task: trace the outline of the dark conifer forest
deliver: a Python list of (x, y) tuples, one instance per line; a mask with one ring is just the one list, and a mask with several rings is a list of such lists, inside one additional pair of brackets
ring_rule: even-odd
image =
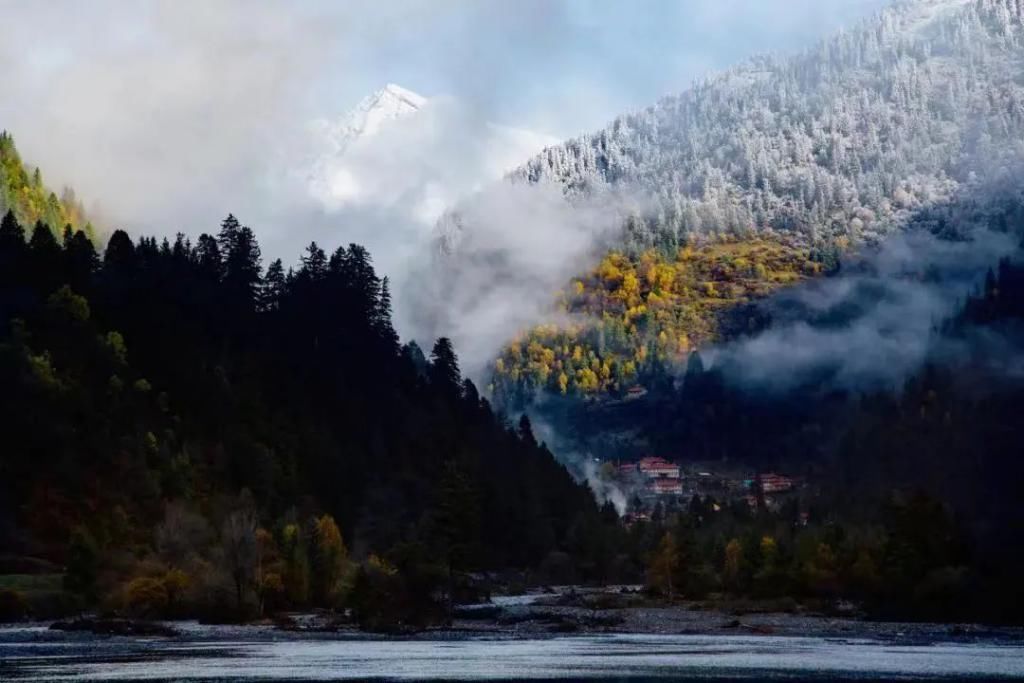
[[(152, 614), (216, 609), (232, 611), (333, 604), (358, 582), (417, 574), (424, 587), (471, 569), (531, 568), (565, 547), (571, 525), (600, 518), (594, 498), (534, 438), (528, 420), (511, 425), (495, 414), (470, 381), (461, 378), (456, 352), (447, 338), (438, 339), (427, 356), (415, 343), (401, 346), (392, 326), (388, 282), (375, 274), (369, 254), (357, 244), (328, 253), (311, 243), (294, 269), (274, 260), (264, 271), (254, 232), (229, 215), (216, 235), (160, 241), (114, 232), (102, 253), (80, 232), (66, 231), (62, 244), (41, 224), (27, 233), (10, 212), (0, 228), (0, 370), (5, 388), (0, 422), (5, 444), (0, 466), (0, 543), (8, 563), (35, 561), (66, 569), (60, 598), (84, 605), (121, 603)], [(372, 559), (359, 574), (349, 558)]]
[[(41, 223), (29, 232), (8, 212), (0, 227), (0, 370), (3, 380), (0, 420), (5, 446), (0, 465), (0, 571), (23, 582), (0, 590), (5, 615), (43, 617), (89, 608), (143, 616), (249, 619), (308, 607), (347, 609), (367, 629), (407, 628), (445, 622), (458, 602), (483, 598), (491, 588), (530, 584), (642, 582), (663, 599), (747, 598), (825, 603), (851, 598), (875, 617), (1016, 621), (1021, 559), (1021, 383), (1012, 377), (993, 378), (984, 358), (928, 366), (896, 393), (827, 393), (808, 385), (779, 398), (741, 390), (694, 354), (684, 377), (655, 386), (656, 399), (628, 413), (662, 450), (683, 442), (692, 458), (710, 461), (728, 454), (752, 467), (785, 466), (811, 483), (781, 506), (696, 495), (686, 506), (631, 504), (627, 520), (572, 476), (534, 435), (529, 418), (498, 415), (459, 369), (456, 349), (441, 337), (427, 355), (414, 342), (402, 346), (392, 325), (388, 281), (377, 276), (368, 253), (357, 244), (328, 253), (311, 243), (293, 269), (276, 260), (264, 269), (255, 233), (228, 215), (216, 235), (160, 241), (114, 232), (102, 252), (80, 231), (65, 230), (62, 243)], [(1024, 268), (1008, 258), (936, 333), (970, 346), (982, 331), (1018, 334), (1024, 298)]]
[(0, 680), (678, 680), (1024, 680), (1024, 0), (715, 0), (521, 3), (437, 0), (1, 2), (0, 75), (0, 676)]

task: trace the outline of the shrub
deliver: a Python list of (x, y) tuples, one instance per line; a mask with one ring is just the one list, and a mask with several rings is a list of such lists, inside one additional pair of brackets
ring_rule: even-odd
[(168, 609), (173, 613), (180, 603), (191, 583), (190, 577), (183, 570), (172, 568), (167, 571), (163, 576), (162, 581), (166, 596)]
[(124, 604), (127, 611), (133, 615), (148, 617), (161, 616), (165, 611), (169, 602), (167, 587), (162, 579), (147, 577), (139, 577), (130, 581), (124, 588)]
[(376, 556), (372, 556), (357, 570), (351, 593), (351, 601), (355, 616), (362, 629), (379, 632), (402, 632), (420, 629), (444, 620), (444, 608), (435, 597), (442, 580), (435, 568), (423, 563), (404, 562), (400, 568)]

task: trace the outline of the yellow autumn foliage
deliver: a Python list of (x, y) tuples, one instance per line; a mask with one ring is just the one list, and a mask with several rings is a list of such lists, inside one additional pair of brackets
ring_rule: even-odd
[(692, 244), (669, 254), (652, 249), (634, 255), (612, 250), (591, 271), (569, 281), (556, 298), (562, 311), (571, 317), (572, 323), (546, 324), (525, 331), (504, 350), (494, 362), (494, 391), (497, 397), (542, 391), (582, 395), (623, 392), (663, 367), (683, 363), (690, 352), (722, 338), (724, 320), (739, 305), (765, 297), (783, 286), (820, 274), (822, 268), (807, 248), (781, 238), (757, 238)]

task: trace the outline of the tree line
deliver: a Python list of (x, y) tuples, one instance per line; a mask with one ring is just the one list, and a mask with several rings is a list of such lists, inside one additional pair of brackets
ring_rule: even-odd
[(417, 614), (421, 619), (442, 618), (471, 571), (538, 567), (549, 554), (565, 551), (571, 525), (601, 515), (593, 499), (534, 437), (528, 420), (510, 425), (460, 372), (456, 353), (448, 339), (437, 339), (428, 357), (414, 342), (401, 345), (392, 325), (388, 281), (375, 273), (367, 250), (353, 244), (328, 253), (313, 242), (292, 269), (276, 259), (265, 268), (254, 232), (229, 215), (216, 235), (158, 240), (114, 231), (101, 254), (82, 233), (67, 229), (61, 241), (41, 222), (27, 235), (12, 211), (0, 224), (0, 425), (6, 444), (0, 463), (0, 545), (9, 562), (44, 562), (64, 573), (63, 602), (160, 614), (200, 613), (236, 617), (279, 608), (358, 604), (371, 623), (382, 609), (393, 623)]

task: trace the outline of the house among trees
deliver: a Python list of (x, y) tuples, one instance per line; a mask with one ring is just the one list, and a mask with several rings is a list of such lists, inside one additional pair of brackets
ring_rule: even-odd
[(653, 496), (674, 495), (679, 496), (683, 494), (681, 472), (679, 466), (659, 457), (644, 457), (637, 464), (637, 469), (644, 479), (646, 492)]
[(682, 479), (665, 477), (648, 480), (648, 490), (652, 493), (659, 496), (666, 495), (682, 496), (683, 492)]
[(761, 491), (765, 494), (777, 493), (789, 491), (793, 488), (794, 484), (793, 480), (789, 477), (773, 473), (767, 473), (758, 475), (758, 480), (760, 484)]
[(636, 385), (631, 387), (626, 391), (625, 398), (626, 401), (633, 401), (644, 397), (649, 392), (642, 386)]
[(645, 457), (640, 460), (637, 466), (641, 474), (648, 479), (672, 479), (679, 480), (681, 475), (679, 466), (659, 457)]

